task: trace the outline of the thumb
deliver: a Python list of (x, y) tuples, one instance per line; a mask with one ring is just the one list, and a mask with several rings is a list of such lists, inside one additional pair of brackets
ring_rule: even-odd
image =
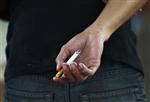
[(56, 59), (57, 68), (56, 66), (57, 71), (59, 71), (62, 67), (62, 65), (67, 58), (70, 54), (69, 48), (65, 46), (63, 46), (60, 51)]

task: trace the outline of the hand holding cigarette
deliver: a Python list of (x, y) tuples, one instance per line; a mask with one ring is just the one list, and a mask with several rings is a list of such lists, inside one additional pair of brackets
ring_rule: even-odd
[[(72, 63), (78, 58), (81, 52), (81, 50), (79, 50), (75, 51), (75, 52), (71, 57), (66, 63), (70, 65)], [(63, 74), (63, 70), (62, 69), (54, 76), (58, 78), (62, 76)]]
[[(82, 81), (86, 80), (89, 76), (94, 75), (98, 68), (99, 68), (101, 55), (102, 54), (104, 41), (103, 36), (102, 39), (100, 34), (95, 34), (90, 32), (92, 31), (85, 31), (75, 36), (62, 47), (56, 59), (57, 66), (57, 70), (58, 72), (53, 78), (54, 81), (59, 83), (64, 84), (69, 82), (78, 81)], [(69, 60), (66, 63), (65, 60), (70, 56), (71, 56)], [(75, 51), (78, 49), (79, 49), (83, 52), (82, 53), (79, 51)]]

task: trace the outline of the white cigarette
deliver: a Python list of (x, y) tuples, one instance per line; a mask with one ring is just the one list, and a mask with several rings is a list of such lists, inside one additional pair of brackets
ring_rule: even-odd
[[(81, 52), (81, 50), (79, 50), (75, 51), (75, 52), (66, 63), (70, 65), (72, 63), (78, 58)], [(54, 76), (59, 77), (64, 76), (63, 71), (62, 69)]]
[(66, 63), (70, 65), (72, 63), (78, 58), (81, 52), (82, 51), (79, 50), (75, 51), (75, 52), (71, 57)]

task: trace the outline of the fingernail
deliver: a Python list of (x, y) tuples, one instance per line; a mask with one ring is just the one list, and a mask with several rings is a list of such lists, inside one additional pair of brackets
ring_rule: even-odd
[(53, 80), (56, 80), (56, 77), (53, 77)]

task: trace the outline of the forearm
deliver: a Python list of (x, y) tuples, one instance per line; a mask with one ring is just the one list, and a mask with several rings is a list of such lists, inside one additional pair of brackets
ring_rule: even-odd
[(143, 6), (141, 5), (144, 5), (147, 0), (109, 0), (104, 9), (100, 15), (93, 24), (89, 27), (91, 29), (92, 27), (95, 31), (103, 36), (105, 40), (109, 39), (109, 38), (114, 31), (116, 30), (125, 22), (133, 15)]

